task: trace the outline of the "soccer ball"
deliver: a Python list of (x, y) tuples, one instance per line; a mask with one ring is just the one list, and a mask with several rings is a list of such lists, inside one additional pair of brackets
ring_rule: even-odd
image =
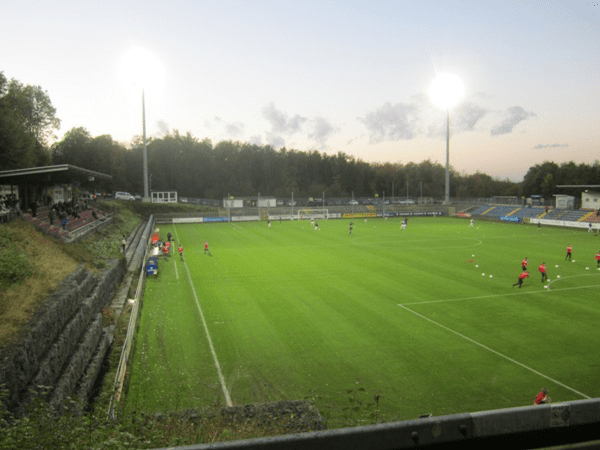
[(575, 261), (577, 260), (572, 260), (573, 263), (577, 262)]
[(493, 278), (493, 274), (492, 276), (490, 273), (489, 278)]
[(472, 254), (472, 257), (475, 257), (475, 254)]
[(479, 265), (474, 266), (477, 268), (479, 268)]
[(557, 279), (560, 279), (561, 278), (560, 275), (557, 275)]
[(547, 289), (550, 287), (547, 285), (545, 285), (544, 288)]
[(482, 273), (482, 276), (485, 276), (485, 273)]
[(555, 268), (558, 268), (559, 266), (560, 265), (555, 265)]
[(586, 267), (586, 270), (589, 270), (589, 267)]

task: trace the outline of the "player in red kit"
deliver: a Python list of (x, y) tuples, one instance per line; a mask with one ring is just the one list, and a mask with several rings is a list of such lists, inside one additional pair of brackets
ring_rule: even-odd
[(524, 279), (529, 277), (529, 273), (527, 271), (523, 271), (519, 277), (517, 283), (513, 284), (512, 287), (517, 286), (517, 284), (520, 289), (522, 287), (523, 281)]
[(181, 258), (182, 260), (183, 258), (183, 250), (184, 250), (182, 245), (180, 243), (178, 246), (178, 251)]
[(209, 246), (207, 241), (205, 241), (204, 246), (204, 253), (207, 254), (207, 252), (210, 256)]
[(600, 268), (600, 251), (598, 252), (597, 252), (595, 256), (595, 260), (597, 261), (597, 267)]
[(527, 257), (522, 261), (521, 266), (522, 264), (522, 269), (523, 271), (527, 271), (528, 258)]
[(570, 243), (567, 247), (567, 252), (565, 258), (565, 260), (571, 260), (572, 254), (572, 247)]
[(544, 387), (543, 387), (539, 393), (537, 395), (534, 401), (534, 405), (549, 403), (551, 402), (551, 398), (548, 395), (548, 388)]
[(545, 262), (543, 262), (539, 267), (539, 271), (541, 274), (541, 279), (542, 283), (547, 280), (547, 272)]

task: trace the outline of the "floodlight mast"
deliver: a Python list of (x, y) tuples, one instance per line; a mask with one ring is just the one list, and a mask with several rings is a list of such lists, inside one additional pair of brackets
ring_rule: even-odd
[(441, 108), (446, 110), (447, 115), (446, 120), (447, 129), (446, 138), (446, 157), (445, 180), (445, 203), (447, 206), (450, 202), (450, 184), (449, 180), (450, 176), (449, 155), (450, 127), (450, 108), (458, 103), (463, 94), (464, 88), (459, 78), (453, 75), (445, 74), (440, 74), (430, 88), (430, 96), (434, 102)]
[(447, 110), (447, 123), (446, 146), (446, 156), (445, 179), (445, 204), (449, 206), (450, 200), (450, 182), (449, 159), (449, 154), (450, 132), (450, 113), (448, 108)]
[(145, 99), (144, 90), (142, 87), (142, 108), (143, 130), (143, 161), (144, 195), (144, 203), (149, 201), (148, 176), (147, 148), (146, 131), (145, 105)]

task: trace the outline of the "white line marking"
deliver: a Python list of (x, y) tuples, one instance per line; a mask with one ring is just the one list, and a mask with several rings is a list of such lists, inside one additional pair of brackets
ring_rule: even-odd
[[(226, 405), (229, 407), (233, 406), (230, 396), (226, 386), (224, 377), (212, 341), (204, 315), (199, 302), (189, 270), (184, 259), (184, 265), (191, 288), (200, 317), (202, 321), (205, 332), (217, 372), (220, 383), (225, 397)], [(179, 238), (175, 229), (178, 242)]]
[[(177, 281), (179, 278), (178, 274), (177, 263), (174, 264), (175, 268), (176, 277)], [(174, 254), (174, 249), (173, 252)]]
[[(417, 302), (398, 304), (398, 306), (423, 305), (426, 304), (450, 302), (458, 301), (475, 300), (481, 299), (502, 297), (519, 295), (542, 294), (549, 292), (556, 293), (566, 291), (600, 287), (600, 285), (589, 285), (585, 286), (579, 286), (564, 288), (557, 289), (557, 288), (552, 289), (531, 291), (519, 292), (515, 292), (499, 294), (488, 295), (473, 297), (446, 299)], [(552, 282), (556, 282), (553, 279)]]
[(509, 361), (510, 362), (519, 366), (564, 388), (586, 399), (592, 399), (590, 397), (542, 373), (491, 348), (441, 324), (429, 318), (410, 309), (403, 305), (397, 305), (409, 312), (439, 327), (460, 337), (494, 354)]

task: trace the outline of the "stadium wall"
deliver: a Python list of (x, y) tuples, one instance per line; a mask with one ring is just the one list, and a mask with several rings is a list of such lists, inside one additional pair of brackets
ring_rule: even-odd
[(109, 262), (107, 269), (97, 276), (81, 266), (61, 283), (54, 293), (44, 300), (19, 337), (0, 351), (0, 386), (7, 390), (5, 407), (21, 416), (34, 398), (44, 398), (58, 410), (68, 396), (76, 395), (80, 397), (82, 407), (86, 404), (112, 338), (113, 326), (104, 324), (103, 309), (107, 306), (123, 276), (125, 269), (122, 260), (114, 259)]
[(585, 229), (590, 229), (590, 223), (592, 229), (597, 232), (600, 230), (600, 223), (583, 222), (575, 221), (556, 220), (531, 218), (529, 223), (536, 224), (554, 226), (574, 228)]

